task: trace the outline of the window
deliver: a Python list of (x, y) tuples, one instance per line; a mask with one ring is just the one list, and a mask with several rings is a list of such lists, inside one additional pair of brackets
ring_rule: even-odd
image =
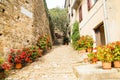
[(90, 10), (98, 0), (87, 0), (88, 8), (88, 10)]
[(73, 18), (73, 8), (71, 11), (71, 15)]
[(79, 22), (83, 21), (82, 20), (82, 6), (80, 6), (79, 11)]

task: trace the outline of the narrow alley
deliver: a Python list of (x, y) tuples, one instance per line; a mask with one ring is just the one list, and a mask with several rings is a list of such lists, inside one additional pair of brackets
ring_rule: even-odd
[(40, 58), (39, 59), (38, 61), (31, 64), (30, 65), (23, 68), (17, 71), (16, 72), (13, 76), (13, 74), (6, 79), (10, 80), (57, 80), (55, 79), (60, 80), (77, 80), (77, 79), (74, 74), (73, 71), (73, 66), (78, 65), (80, 61), (80, 57), (77, 53), (77, 52), (73, 50), (70, 46), (65, 45), (61, 45), (61, 46), (58, 47), (58, 46), (52, 49), (50, 53), (48, 53), (44, 56)]

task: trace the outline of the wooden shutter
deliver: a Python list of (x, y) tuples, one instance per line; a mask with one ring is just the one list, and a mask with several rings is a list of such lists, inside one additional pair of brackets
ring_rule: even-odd
[(80, 6), (79, 11), (79, 22), (83, 21), (82, 20), (82, 6)]

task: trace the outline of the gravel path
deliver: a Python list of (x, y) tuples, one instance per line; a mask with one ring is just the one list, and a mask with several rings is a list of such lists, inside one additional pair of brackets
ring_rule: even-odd
[(78, 55), (76, 51), (74, 51), (70, 46), (64, 45), (60, 45), (62, 46), (57, 47), (59, 46), (53, 48), (51, 51), (41, 58), (39, 58), (39, 60), (25, 67), (20, 70), (17, 70), (16, 73), (15, 73), (7, 78), (7, 80), (77, 80), (77, 79), (74, 74), (73, 72), (73, 68), (72, 70), (73, 66), (74, 66), (78, 65), (80, 61), (80, 55)]

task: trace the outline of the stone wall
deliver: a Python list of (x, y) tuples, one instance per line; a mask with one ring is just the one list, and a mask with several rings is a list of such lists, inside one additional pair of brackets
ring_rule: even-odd
[(50, 31), (48, 18), (47, 18), (43, 0), (3, 0), (3, 2), (0, 2), (0, 54), (6, 53), (3, 55), (6, 56), (6, 55), (11, 48), (17, 49), (32, 45), (33, 45), (37, 42), (34, 40), (37, 40), (38, 36), (44, 34), (49, 34), (47, 35), (51, 36)]

